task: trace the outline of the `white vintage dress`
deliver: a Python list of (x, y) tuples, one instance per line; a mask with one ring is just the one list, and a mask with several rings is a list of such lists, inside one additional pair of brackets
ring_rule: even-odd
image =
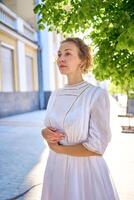
[[(51, 96), (48, 104), (45, 119), (45, 127), (52, 127), (56, 128), (62, 132), (66, 135), (65, 139), (60, 142), (64, 145), (70, 145), (74, 144), (81, 143), (88, 149), (103, 154), (111, 138), (111, 134), (109, 126), (109, 101), (107, 92), (103, 89), (99, 87), (92, 85), (86, 81), (82, 81), (81, 83), (70, 85), (65, 85), (64, 88), (54, 91)], [(97, 156), (80, 157), (61, 154), (56, 153), (50, 149), (45, 172), (41, 200), (119, 200), (118, 195), (115, 188), (110, 176), (110, 173), (103, 157)]]

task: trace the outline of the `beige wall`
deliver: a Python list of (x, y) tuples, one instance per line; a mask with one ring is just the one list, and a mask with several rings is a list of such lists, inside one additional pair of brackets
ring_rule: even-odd
[[(14, 81), (15, 91), (18, 91), (19, 87), (18, 77), (17, 62), (17, 50), (16, 52), (17, 46), (17, 40), (12, 37), (6, 33), (1, 31), (0, 32), (0, 43), (3, 43), (12, 47), (13, 49), (13, 57), (14, 73), (14, 77), (15, 77)], [(1, 63), (0, 65), (0, 75), (1, 73), (0, 78), (0, 84), (1, 82), (1, 75), (2, 77), (1, 70)], [(1, 87), (0, 88), (1, 91)], [(1, 83), (0, 85), (1, 86)]]
[(38, 90), (38, 76), (37, 61), (37, 50), (36, 50), (31, 47), (27, 45), (25, 45), (25, 54), (31, 56), (33, 59), (33, 84), (34, 90)]
[[(18, 39), (9, 34), (8, 34), (5, 32), (0, 30), (0, 44), (2, 44), (2, 43), (6, 45), (9, 45), (13, 50), (13, 58), (14, 80), (15, 91), (20, 91), (19, 86), (18, 68), (17, 63), (18, 63), (17, 54), (17, 45)], [(38, 90), (38, 77), (37, 60), (37, 49), (35, 49), (25, 42), (24, 44), (25, 46), (25, 55), (28, 55), (32, 57), (33, 59), (33, 90), (36, 91)], [(2, 84), (1, 77), (2, 79), (1, 68), (1, 62), (0, 65), (0, 92), (2, 88)]]

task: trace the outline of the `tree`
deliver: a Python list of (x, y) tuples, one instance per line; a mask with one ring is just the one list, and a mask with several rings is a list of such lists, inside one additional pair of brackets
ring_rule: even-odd
[(58, 34), (60, 32), (66, 35), (69, 34), (74, 35), (78, 32), (83, 32), (87, 41), (90, 37), (92, 40), (92, 44), (95, 53), (94, 66), (93, 72), (98, 80), (102, 80), (109, 79), (116, 85), (122, 88), (122, 91), (128, 94), (129, 92), (134, 90), (134, 8), (132, 0), (89, 0), (43, 0), (34, 8), (34, 12), (39, 15), (40, 18), (38, 22), (39, 29), (44, 29), (46, 25), (49, 27), (49, 31), (56, 30)]

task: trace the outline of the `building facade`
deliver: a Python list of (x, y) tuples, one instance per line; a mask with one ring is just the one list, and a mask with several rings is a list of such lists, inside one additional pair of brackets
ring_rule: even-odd
[(4, 117), (20, 113), (46, 108), (49, 97), (52, 91), (57, 88), (62, 87), (66, 80), (59, 72), (56, 63), (56, 53), (63, 36), (57, 34), (53, 32), (48, 32), (47, 28), (43, 31), (38, 31), (36, 25), (37, 20), (33, 10), (35, 4), (39, 2), (31, 0), (25, 5), (23, 0), (18, 1), (14, 0), (8, 1), (4, 0), (0, 2), (0, 117)]
[(20, 18), (13, 12), (0, 2), (0, 117), (6, 116), (19, 113), (33, 110), (39, 108), (38, 95), (38, 78), (37, 57), (37, 50), (38, 48), (36, 36), (36, 32), (25, 21)]

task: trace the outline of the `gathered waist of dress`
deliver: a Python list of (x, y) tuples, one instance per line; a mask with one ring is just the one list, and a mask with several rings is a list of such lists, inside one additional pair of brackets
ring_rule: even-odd
[(64, 140), (61, 140), (59, 143), (58, 141), (59, 145), (63, 145), (67, 146), (74, 145), (82, 143), (82, 141), (77, 142), (73, 142)]
[(105, 162), (103, 156), (95, 156), (97, 155), (91, 156), (74, 156), (66, 154), (63, 154), (57, 153), (52, 150), (50, 150), (49, 158), (52, 159), (56, 160), (54, 161), (62, 162), (64, 163), (65, 161), (72, 162), (72, 161), (75, 162), (82, 162), (86, 161), (86, 160), (90, 162), (90, 161), (97, 162), (95, 161), (102, 162), (102, 159), (104, 163)]

